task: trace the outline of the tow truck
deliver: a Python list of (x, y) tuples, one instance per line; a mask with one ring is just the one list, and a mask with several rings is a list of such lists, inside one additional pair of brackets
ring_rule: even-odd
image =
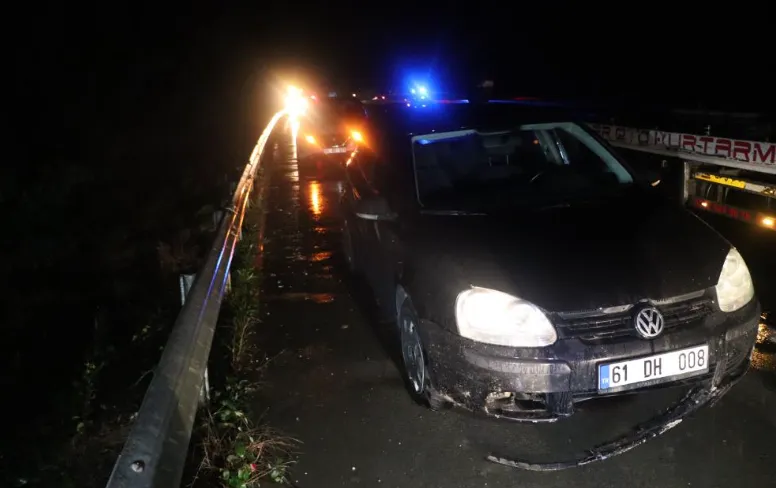
[(310, 101), (303, 116), (299, 117), (296, 132), (296, 156), (299, 162), (301, 171), (314, 177), (320, 177), (328, 174), (337, 175), (348, 156), (363, 140), (361, 125), (365, 116), (361, 102), (351, 97), (342, 98), (334, 96), (323, 98), (310, 96)]
[(644, 129), (610, 124), (590, 123), (589, 125), (613, 146), (678, 160), (683, 166), (681, 199), (695, 209), (720, 215), (776, 231), (776, 143), (736, 139), (711, 135), (710, 130), (703, 134), (694, 134), (664, 131), (656, 129)]

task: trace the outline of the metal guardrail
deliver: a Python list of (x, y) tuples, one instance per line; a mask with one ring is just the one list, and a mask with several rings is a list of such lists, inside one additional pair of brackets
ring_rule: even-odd
[(282, 111), (275, 114), (264, 130), (252, 152), (233, 195), (232, 202), (218, 228), (214, 243), (185, 300), (125, 444), (108, 481), (107, 488), (172, 488), (180, 485), (215, 329), (228, 280), (230, 267), (236, 244), (241, 234), (243, 218), (266, 143), (277, 123), (286, 113)]

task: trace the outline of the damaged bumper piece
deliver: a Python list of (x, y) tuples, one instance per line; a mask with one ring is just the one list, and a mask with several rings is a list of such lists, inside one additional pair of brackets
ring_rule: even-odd
[[(581, 466), (606, 459), (626, 452), (666, 432), (679, 424), (685, 418), (704, 406), (712, 406), (743, 376), (743, 372), (720, 385), (714, 386), (725, 377), (724, 366), (719, 363), (715, 370), (713, 379), (706, 384), (694, 387), (679, 401), (656, 416), (636, 426), (627, 434), (621, 437), (590, 449), (587, 454), (577, 459), (567, 461), (543, 463), (537, 463), (524, 460), (508, 459), (490, 454), (486, 459), (492, 462), (524, 470), (535, 471), (556, 471)], [(744, 366), (748, 367), (749, 359)]]

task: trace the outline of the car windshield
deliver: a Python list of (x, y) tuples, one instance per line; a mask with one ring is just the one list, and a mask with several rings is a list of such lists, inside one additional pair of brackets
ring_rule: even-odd
[(427, 208), (457, 210), (490, 210), (518, 205), (555, 205), (610, 195), (632, 185), (634, 180), (631, 174), (609, 150), (584, 129), (574, 122), (525, 125), (509, 131), (484, 133), (471, 130), (413, 136), (413, 154), (417, 193), (420, 204)]

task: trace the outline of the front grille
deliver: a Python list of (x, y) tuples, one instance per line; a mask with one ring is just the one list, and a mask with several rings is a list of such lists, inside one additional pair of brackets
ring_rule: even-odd
[[(576, 338), (586, 341), (605, 341), (625, 337), (638, 337), (633, 325), (632, 306), (626, 310), (618, 311), (614, 313), (586, 313), (581, 317), (575, 317), (571, 314), (557, 314), (553, 319), (561, 338)], [(665, 322), (664, 329), (668, 330), (683, 326), (691, 326), (695, 325), (712, 312), (712, 299), (701, 297), (674, 303), (654, 305), (664, 315)]]

